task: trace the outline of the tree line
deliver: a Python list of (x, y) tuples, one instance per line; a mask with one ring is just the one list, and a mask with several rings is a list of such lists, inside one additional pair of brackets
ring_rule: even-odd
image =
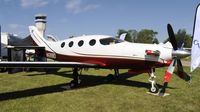
[[(117, 32), (117, 38), (120, 38), (120, 35), (124, 33), (126, 33), (125, 40), (130, 42), (137, 43), (148, 43), (152, 44), (153, 43), (158, 44), (159, 42), (157, 38), (156, 39), (156, 35), (159, 33), (155, 31), (150, 29), (143, 29), (139, 31), (133, 30), (135, 29), (127, 30), (123, 29), (119, 29)], [(181, 40), (182, 41), (184, 42), (183, 47), (188, 48), (190, 48), (192, 45), (192, 37), (189, 33), (188, 35), (185, 29), (179, 29), (178, 32), (175, 33), (175, 36), (178, 44), (179, 44)], [(166, 37), (166, 40), (162, 43), (167, 43), (165, 42), (169, 41), (168, 37)]]

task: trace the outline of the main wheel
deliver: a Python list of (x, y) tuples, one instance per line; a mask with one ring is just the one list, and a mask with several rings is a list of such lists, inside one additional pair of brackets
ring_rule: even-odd
[(113, 80), (114, 80), (114, 75), (110, 74), (106, 77), (106, 78), (108, 82), (109, 82)]

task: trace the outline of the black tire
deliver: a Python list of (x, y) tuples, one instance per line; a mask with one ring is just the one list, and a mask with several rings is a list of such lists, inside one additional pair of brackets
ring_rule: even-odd
[(73, 79), (70, 83), (70, 87), (73, 88), (79, 87), (78, 86), (80, 83), (74, 80)]
[(114, 80), (114, 75), (110, 74), (106, 77), (106, 78), (108, 82), (109, 82), (113, 80)]
[(150, 87), (149, 90), (149, 92), (154, 93), (158, 93), (159, 89), (157, 85), (155, 83), (154, 88)]

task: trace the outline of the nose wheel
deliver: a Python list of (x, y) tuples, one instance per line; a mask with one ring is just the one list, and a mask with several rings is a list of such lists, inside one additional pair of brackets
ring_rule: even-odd
[(154, 93), (158, 93), (159, 91), (159, 89), (157, 85), (155, 84), (156, 85), (152, 85), (150, 89), (149, 87), (149, 92)]
[(158, 93), (159, 91), (159, 89), (157, 85), (156, 84), (155, 78), (156, 78), (155, 74), (154, 73), (155, 69), (153, 68), (152, 68), (150, 73), (149, 74), (150, 76), (149, 81), (151, 85), (150, 89), (149, 87), (149, 92), (154, 93)]

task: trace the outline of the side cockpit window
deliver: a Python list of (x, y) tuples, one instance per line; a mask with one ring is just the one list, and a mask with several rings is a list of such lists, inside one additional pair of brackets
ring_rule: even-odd
[(116, 38), (110, 37), (108, 38), (100, 39), (100, 43), (103, 45), (110, 45), (120, 43), (124, 41)]

